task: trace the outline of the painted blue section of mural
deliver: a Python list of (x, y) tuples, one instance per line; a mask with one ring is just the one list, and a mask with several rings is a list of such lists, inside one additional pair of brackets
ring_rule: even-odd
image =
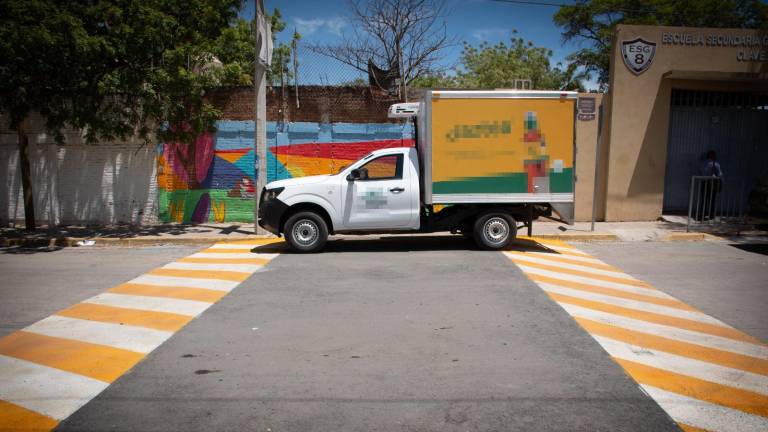
[[(351, 143), (381, 140), (404, 139), (414, 138), (413, 123), (328, 123), (306, 122), (282, 123), (272, 121), (266, 123), (267, 143), (268, 148), (315, 143)], [(254, 147), (254, 121), (217, 121), (216, 150), (229, 150)], [(279, 162), (272, 152), (267, 151), (267, 182), (292, 177), (288, 169)], [(253, 168), (245, 169), (249, 163), (252, 168), (255, 163), (255, 154), (250, 152), (232, 165), (246, 172), (253, 172)], [(217, 184), (219, 164), (213, 173), (211, 184), (217, 187), (230, 187), (227, 181)], [(222, 163), (221, 170), (229, 170)]]

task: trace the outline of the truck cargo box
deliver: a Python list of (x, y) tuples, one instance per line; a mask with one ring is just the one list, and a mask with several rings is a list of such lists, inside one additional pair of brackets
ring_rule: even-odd
[(424, 186), (423, 199), (426, 204), (487, 203), (574, 203), (575, 104), (576, 92), (495, 90), (489, 91), (443, 91), (431, 90), (426, 92), (418, 113), (418, 143), (423, 163)]

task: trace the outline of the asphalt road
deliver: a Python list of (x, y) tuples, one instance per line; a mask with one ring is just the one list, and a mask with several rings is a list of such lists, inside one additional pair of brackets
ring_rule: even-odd
[(0, 248), (0, 327), (0, 337), (22, 328), (85, 299), (175, 259), (191, 254), (196, 248), (159, 246), (129, 249), (125, 248)]
[(768, 252), (768, 243), (710, 242), (635, 242), (631, 243), (587, 244), (579, 245), (580, 249), (584, 250), (640, 279), (647, 281), (663, 291), (763, 341), (768, 341)]
[[(500, 253), (466, 250), (467, 243), (453, 237), (445, 238), (331, 242), (326, 253), (314, 255), (282, 254), (153, 352), (145, 360), (59, 426), (61, 431), (158, 430), (252, 430), (256, 431), (399, 430), (403, 431), (532, 430), (678, 430), (669, 418), (576, 323)], [(99, 265), (99, 273), (107, 275), (131, 261), (155, 262), (144, 249), (130, 249), (118, 263)], [(68, 269), (59, 264), (58, 281), (77, 279), (80, 268), (73, 262)], [(184, 251), (163, 251), (168, 262)], [(57, 261), (59, 251), (46, 259)]]

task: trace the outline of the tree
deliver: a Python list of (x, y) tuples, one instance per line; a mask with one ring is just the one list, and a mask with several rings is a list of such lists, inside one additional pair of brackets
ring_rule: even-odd
[(35, 228), (25, 122), (33, 111), (44, 117), (46, 130), (61, 144), (65, 141), (63, 130), (69, 128), (82, 130), (85, 143), (93, 143), (135, 136), (148, 141), (155, 137), (166, 142), (194, 143), (194, 138), (203, 132), (212, 130), (221, 113), (208, 100), (208, 90), (229, 85), (246, 85), (252, 82), (250, 71), (255, 55), (242, 55), (226, 32), (241, 6), (241, 0), (135, 0), (131, 2), (104, 0), (97, 2), (64, 2), (52, 0), (3, 0), (0, 4), (0, 109), (8, 116), (10, 127), (18, 133), (27, 230)]
[(733, 28), (765, 28), (768, 23), (768, 5), (758, 0), (578, 0), (572, 5), (562, 6), (554, 16), (554, 22), (563, 29), (563, 41), (579, 40), (588, 42), (590, 46), (581, 49), (570, 55), (569, 60), (584, 68), (587, 73), (597, 73), (599, 82), (603, 87), (607, 86), (613, 33), (617, 24), (665, 25), (673, 26)]
[(369, 59), (380, 68), (398, 70), (401, 77), (401, 95), (405, 95), (404, 86), (423, 75), (437, 72), (441, 70), (438, 64), (440, 51), (451, 45), (454, 41), (448, 37), (445, 22), (441, 21), (445, 13), (445, 0), (350, 0), (351, 19), (350, 28), (342, 43), (336, 45), (312, 46), (313, 50), (342, 62), (367, 74)]
[(526, 41), (522, 38), (513, 36), (510, 45), (500, 42), (494, 45), (483, 42), (478, 47), (465, 42), (460, 59), (460, 67), (456, 69), (453, 76), (438, 74), (421, 77), (411, 85), (432, 88), (513, 88), (516, 80), (530, 80), (532, 89), (576, 90), (584, 91), (581, 82), (582, 75), (577, 74), (576, 65), (569, 65), (564, 70), (560, 64), (552, 67), (550, 62), (552, 51), (543, 47), (537, 47), (530, 41)]

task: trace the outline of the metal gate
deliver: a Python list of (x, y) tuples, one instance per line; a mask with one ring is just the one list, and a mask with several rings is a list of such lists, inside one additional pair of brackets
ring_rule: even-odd
[(747, 93), (682, 90), (673, 90), (672, 93), (663, 212), (668, 213), (684, 213), (688, 209), (692, 176), (698, 175), (706, 154), (710, 149), (716, 151), (724, 176), (722, 194), (737, 198), (737, 205), (745, 211), (749, 193), (755, 186), (760, 176), (768, 173), (768, 95)]

